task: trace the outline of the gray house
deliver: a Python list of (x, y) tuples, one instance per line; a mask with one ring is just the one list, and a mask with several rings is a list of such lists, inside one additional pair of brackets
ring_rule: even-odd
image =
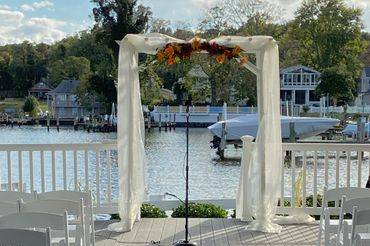
[(64, 80), (54, 89), (47, 93), (47, 99), (49, 111), (54, 112), (56, 117), (57, 116), (60, 118), (72, 118), (85, 116), (90, 115), (97, 115), (105, 113), (104, 109), (101, 104), (97, 102), (93, 103), (91, 110), (88, 110), (78, 103), (77, 98), (75, 94), (76, 89), (80, 83), (80, 81), (70, 79), (72, 80)]
[(294, 105), (308, 105), (319, 104), (320, 98), (315, 94), (315, 90), (320, 81), (319, 82), (320, 73), (314, 69), (301, 65), (297, 65), (280, 70), (281, 101), (293, 101)]

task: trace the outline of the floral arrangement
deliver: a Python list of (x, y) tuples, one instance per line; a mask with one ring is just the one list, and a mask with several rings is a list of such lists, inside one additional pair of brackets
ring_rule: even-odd
[(191, 42), (187, 43), (169, 43), (162, 49), (157, 52), (157, 59), (161, 62), (166, 61), (168, 65), (172, 65), (190, 57), (192, 53), (198, 53), (203, 51), (208, 52), (210, 56), (214, 56), (217, 62), (221, 64), (228, 60), (235, 58), (239, 58), (240, 62), (242, 65), (248, 62), (248, 57), (242, 54), (243, 50), (238, 46), (231, 48), (217, 44), (218, 43), (211, 43), (206, 41), (202, 41), (198, 38), (194, 38)]

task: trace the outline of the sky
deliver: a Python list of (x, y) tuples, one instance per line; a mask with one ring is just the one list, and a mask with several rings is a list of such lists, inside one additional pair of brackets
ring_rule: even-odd
[[(0, 0), (0, 44), (13, 43), (18, 43), (27, 40), (33, 42), (37, 42), (53, 43), (67, 36), (88, 28), (93, 25), (93, 20), (91, 16), (91, 11), (93, 7), (89, 0)], [(141, 4), (151, 7), (154, 16), (165, 19), (171, 20), (173, 26), (179, 25), (183, 22), (189, 23), (191, 27), (195, 27), (198, 22), (205, 11), (216, 4), (218, 0), (138, 0)], [(355, 5), (364, 9), (364, 14), (363, 21), (365, 26), (365, 30), (370, 31), (370, 0), (345, 0), (351, 5)], [(284, 10), (283, 19), (289, 19), (293, 18), (294, 12), (301, 0), (269, 0), (272, 1), (278, 1)]]

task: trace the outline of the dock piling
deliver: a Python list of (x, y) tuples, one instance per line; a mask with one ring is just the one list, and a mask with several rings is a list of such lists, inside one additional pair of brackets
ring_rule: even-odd
[(60, 127), (59, 116), (57, 116), (57, 123), (56, 121), (57, 129), (58, 133), (60, 130), (60, 129), (59, 125)]
[(161, 123), (162, 114), (159, 114), (159, 119), (158, 126), (159, 132), (161, 132), (161, 128), (162, 122)]

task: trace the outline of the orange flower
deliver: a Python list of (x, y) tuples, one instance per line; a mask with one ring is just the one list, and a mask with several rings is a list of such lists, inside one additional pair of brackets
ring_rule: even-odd
[(191, 44), (192, 50), (195, 51), (199, 51), (201, 44), (201, 43), (200, 39), (196, 38), (195, 37)]
[(160, 50), (157, 54), (157, 57), (158, 61), (162, 62), (164, 60), (165, 56), (165, 54), (161, 51)]
[(240, 58), (240, 64), (243, 65), (247, 64), (248, 62), (248, 57), (246, 56), (244, 56)]
[(218, 55), (216, 58), (216, 60), (219, 64), (223, 64), (225, 62), (226, 56), (225, 54), (221, 54), (223, 55)]
[(235, 47), (232, 52), (232, 55), (235, 56), (239, 55), (241, 51), (241, 50), (240, 46), (235, 46)]
[(164, 54), (169, 58), (173, 57), (173, 56), (175, 52), (174, 48), (170, 45), (170, 47), (169, 45), (166, 49), (165, 47)]
[(168, 58), (167, 63), (169, 65), (173, 65), (175, 63), (175, 59), (173, 57), (169, 57), (171, 58)]

